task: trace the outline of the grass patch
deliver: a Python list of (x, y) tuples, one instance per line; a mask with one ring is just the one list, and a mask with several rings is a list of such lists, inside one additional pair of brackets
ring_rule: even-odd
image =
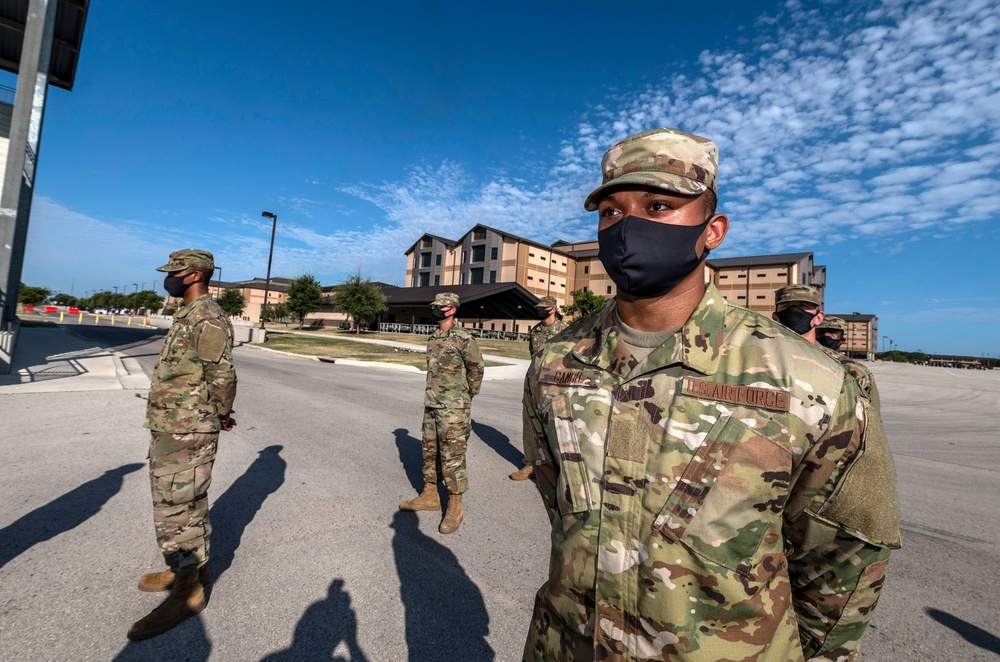
[[(422, 370), (426, 370), (426, 357), (423, 351), (411, 351), (384, 346), (353, 342), (348, 340), (318, 336), (312, 337), (278, 334), (270, 334), (262, 347), (308, 356), (327, 356), (414, 366)], [(485, 366), (503, 365), (495, 362), (486, 361)]]
[[(359, 338), (369, 340), (386, 340), (406, 343), (415, 345), (426, 346), (429, 336), (417, 334), (406, 334), (371, 332), (364, 332), (359, 335), (351, 331), (346, 331), (330, 329), (312, 331), (318, 337), (341, 338), (346, 340), (350, 338)], [(485, 339), (476, 339), (483, 352), (505, 357), (527, 360), (531, 358), (528, 349), (528, 343), (524, 341)]]

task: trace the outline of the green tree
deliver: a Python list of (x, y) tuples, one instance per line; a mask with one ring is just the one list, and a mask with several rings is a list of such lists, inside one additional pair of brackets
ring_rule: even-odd
[(54, 302), (58, 305), (67, 306), (76, 306), (79, 301), (76, 297), (63, 293), (58, 293), (53, 298)]
[(562, 311), (565, 315), (570, 316), (584, 317), (601, 308), (606, 302), (608, 298), (596, 295), (590, 290), (579, 289), (571, 292), (573, 303), (567, 306), (562, 306)]
[(322, 302), (322, 287), (315, 277), (310, 274), (304, 274), (291, 281), (288, 287), (285, 305), (290, 313), (299, 319), (300, 328), (302, 327), (305, 316), (320, 309)]
[(47, 300), (52, 294), (51, 290), (41, 287), (27, 286), (22, 283), (20, 287), (18, 298), (18, 302), (25, 305), (36, 306), (41, 304)]
[(217, 300), (218, 305), (230, 316), (241, 316), (245, 310), (246, 302), (244, 297), (241, 291), (237, 289), (227, 288)]
[(363, 278), (360, 271), (350, 277), (337, 287), (334, 297), (334, 304), (337, 309), (348, 314), (354, 323), (356, 333), (360, 333), (360, 329), (362, 324), (378, 319), (379, 315), (387, 310), (386, 298), (378, 287), (367, 277)]
[(279, 304), (268, 305), (265, 309), (265, 319), (268, 321), (278, 321), (288, 316), (289, 312), (284, 303)]

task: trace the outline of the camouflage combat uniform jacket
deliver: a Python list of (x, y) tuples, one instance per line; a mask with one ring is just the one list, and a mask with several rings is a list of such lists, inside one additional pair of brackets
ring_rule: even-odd
[(237, 381), (232, 359), (233, 329), (227, 315), (207, 293), (177, 310), (155, 367), (148, 399), (145, 427), (155, 431), (172, 433), (217, 432), (230, 412), (235, 398)]
[(683, 329), (637, 364), (613, 324), (613, 300), (597, 313), (577, 323), (535, 355), (525, 381), (525, 438), (537, 441), (537, 483), (553, 522), (550, 578), (537, 593), (524, 660), (667, 660), (684, 662), (838, 660), (851, 658), (878, 600), (889, 553), (899, 543), (894, 474), (878, 418), (837, 363), (777, 323), (726, 301), (712, 285)]
[(479, 393), (484, 373), (483, 361), (479, 346), (474, 337), (466, 330), (453, 324), (448, 331), (437, 330), (431, 336), (427, 346), (427, 374), (424, 406), (430, 408), (470, 409), (471, 399)]
[(555, 321), (550, 325), (545, 325), (543, 321), (533, 327), (529, 335), (529, 353), (533, 355), (546, 342), (552, 337), (567, 328), (568, 324), (557, 317)]
[(880, 397), (873, 376), (868, 368), (855, 360), (845, 356), (836, 351), (820, 345), (820, 348), (824, 350), (829, 356), (840, 362), (845, 371), (853, 378), (860, 389), (864, 397), (867, 397), (877, 411), (880, 411)]

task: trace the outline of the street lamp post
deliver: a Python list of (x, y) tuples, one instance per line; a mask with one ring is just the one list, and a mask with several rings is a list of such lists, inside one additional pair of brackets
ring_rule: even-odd
[(883, 354), (885, 353), (886, 349), (886, 343), (887, 339), (888, 339), (886, 335), (882, 335), (882, 350)]
[(138, 291), (138, 283), (133, 283), (133, 284), (135, 288), (134, 293), (137, 293)]
[(264, 300), (261, 308), (260, 329), (264, 329), (265, 325), (266, 309), (268, 302), (271, 268), (272, 264), (273, 250), (277, 219), (277, 215), (267, 211), (263, 211), (262, 217), (272, 219), (272, 231), (270, 245), (266, 279)]
[(118, 288), (117, 286), (113, 286), (115, 293), (116, 295), (118, 292)]

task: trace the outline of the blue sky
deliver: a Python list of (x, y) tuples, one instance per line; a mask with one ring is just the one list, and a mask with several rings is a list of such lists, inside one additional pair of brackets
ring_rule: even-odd
[(599, 181), (600, 156), (615, 140), (649, 127), (674, 126), (712, 138), (720, 145), (720, 206), (733, 226), (717, 257), (812, 250), (828, 270), (827, 310), (878, 314), (881, 332), (903, 349), (1000, 355), (1000, 268), (1000, 5), (990, 1), (764, 2), (679, 3), (657, 6), (588, 2), (512, 2), (483, 5), (454, 2), (373, 3), (303, 2), (278, 5), (263, 2), (145, 3), (105, 0), (91, 5), (74, 91), (50, 90), (23, 281), (73, 293), (159, 281), (155, 268), (173, 249), (195, 245), (213, 251), (227, 281), (265, 275), (270, 226), (260, 215), (264, 209), (280, 215), (272, 275), (312, 274), (333, 285), (358, 269), (375, 279), (403, 285), (405, 249), (425, 232), (455, 238), (479, 221), (541, 242), (596, 238), (596, 217), (581, 208), (586, 193)]

